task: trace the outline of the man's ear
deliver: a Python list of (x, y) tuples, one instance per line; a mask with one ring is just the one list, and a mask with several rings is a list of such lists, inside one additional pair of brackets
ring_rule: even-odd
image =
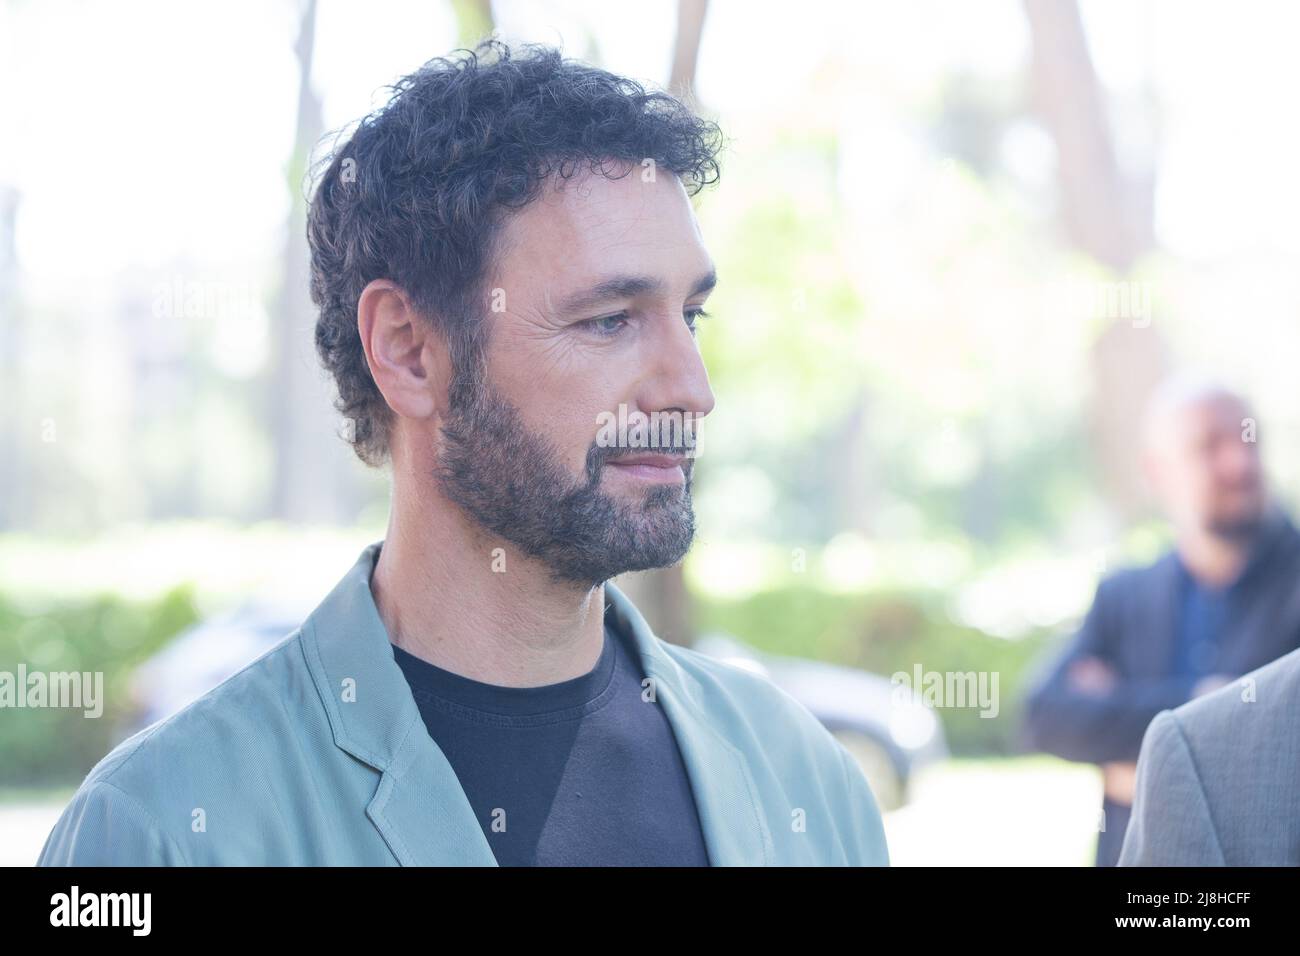
[(414, 307), (404, 290), (390, 280), (376, 278), (365, 287), (358, 301), (358, 331), (372, 377), (389, 406), (398, 416), (417, 419), (428, 418), (444, 408), (449, 384), (450, 361), (443, 339)]

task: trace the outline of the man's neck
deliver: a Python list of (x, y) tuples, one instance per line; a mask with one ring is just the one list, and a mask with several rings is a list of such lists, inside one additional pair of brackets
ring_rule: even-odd
[(589, 589), (554, 581), (545, 565), (523, 555), (508, 542), (487, 533), (430, 488), (421, 488), (419, 496), (406, 495), (395, 481), (388, 530), (369, 585), (391, 642), (420, 658), (461, 676), (498, 686), (529, 687), (549, 685), (582, 676), (595, 667), (603, 647), (604, 585)]
[(1199, 528), (1180, 535), (1178, 545), (1179, 556), (1186, 568), (1200, 584), (1210, 587), (1222, 587), (1236, 580), (1246, 565), (1258, 535), (1247, 537), (1223, 537)]

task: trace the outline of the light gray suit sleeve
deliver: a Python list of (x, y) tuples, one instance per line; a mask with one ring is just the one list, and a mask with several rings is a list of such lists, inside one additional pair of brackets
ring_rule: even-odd
[(188, 865), (180, 850), (140, 803), (113, 784), (97, 781), (84, 786), (76, 793), (51, 832), (37, 862), (37, 866), (157, 866)]
[(1200, 776), (1178, 718), (1172, 711), (1163, 711), (1152, 721), (1144, 736), (1138, 763), (1134, 806), (1118, 863), (1122, 866), (1224, 866), (1225, 859)]
[(857, 762), (841, 743), (834, 741), (845, 777), (849, 803), (848, 809), (851, 834), (851, 843), (847, 850), (850, 866), (890, 866), (889, 853), (880, 809), (864, 773)]

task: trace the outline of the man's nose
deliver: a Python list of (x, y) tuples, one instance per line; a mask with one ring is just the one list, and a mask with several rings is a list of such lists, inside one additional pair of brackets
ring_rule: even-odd
[(1233, 484), (1246, 483), (1260, 480), (1263, 470), (1252, 446), (1235, 442), (1217, 463), (1218, 480)]
[(1258, 456), (1254, 444), (1239, 441), (1234, 441), (1229, 444), (1223, 463), (1224, 469), (1230, 478), (1238, 479), (1251, 476), (1261, 470)]
[(663, 322), (663, 334), (654, 337), (638, 404), (648, 413), (660, 411), (677, 410), (698, 419), (708, 415), (716, 404), (705, 365), (696, 340), (680, 314), (674, 321), (670, 318)]

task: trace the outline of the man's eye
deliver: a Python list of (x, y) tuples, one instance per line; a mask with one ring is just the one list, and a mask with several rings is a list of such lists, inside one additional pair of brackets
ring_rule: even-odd
[(594, 330), (598, 335), (611, 336), (619, 332), (628, 320), (626, 313), (617, 314), (588, 320), (583, 324)]
[(711, 315), (701, 308), (687, 310), (685, 313), (688, 328), (694, 333), (698, 328), (699, 320), (707, 318)]

